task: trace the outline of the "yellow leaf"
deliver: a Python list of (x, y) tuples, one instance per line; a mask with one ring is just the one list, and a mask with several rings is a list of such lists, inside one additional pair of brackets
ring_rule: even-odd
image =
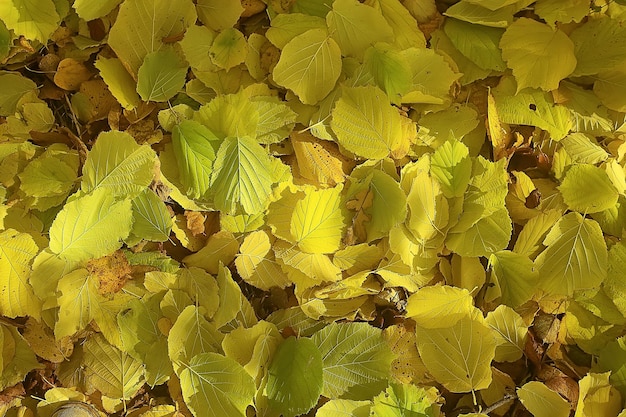
[(240, 253), (235, 260), (235, 264), (240, 275), (248, 283), (266, 291), (273, 287), (284, 288), (292, 283), (291, 282), (275, 260), (271, 245), (270, 238), (267, 232), (263, 231), (255, 231), (246, 236), (240, 248)]
[(460, 320), (470, 315), (474, 310), (473, 299), (468, 290), (449, 286), (427, 286), (420, 289), (409, 297), (407, 301), (406, 312), (406, 316), (411, 318), (420, 326), (427, 329), (453, 326)]

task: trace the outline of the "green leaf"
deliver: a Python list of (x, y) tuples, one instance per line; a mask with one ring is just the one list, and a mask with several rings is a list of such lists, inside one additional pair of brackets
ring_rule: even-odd
[(407, 93), (412, 84), (412, 72), (407, 60), (402, 53), (389, 44), (383, 43), (377, 43), (365, 51), (364, 59), (363, 63), (365, 68), (372, 76), (377, 85), (388, 95), (389, 99), (395, 103), (399, 103), (403, 95)]
[(132, 219), (131, 204), (130, 200), (124, 200), (116, 202), (107, 189), (101, 188), (88, 195), (74, 200), (66, 204), (56, 217), (50, 228), (50, 250), (65, 260), (77, 262), (83, 260), (100, 257), (111, 253), (122, 246), (122, 242), (130, 233)]
[(577, 61), (574, 52), (574, 45), (564, 32), (558, 29), (552, 29), (547, 25), (528, 18), (520, 18), (509, 26), (501, 38), (500, 47), (502, 51), (502, 56), (512, 70), (517, 82), (517, 93), (527, 87), (534, 87), (549, 91), (557, 89), (561, 80), (572, 74), (576, 66)]
[(338, 44), (322, 29), (311, 29), (295, 37), (283, 48), (280, 58), (273, 71), (273, 78), (276, 83), (293, 91), (304, 104), (315, 104), (328, 95), (335, 85), (341, 71), (341, 54)]
[(86, 21), (90, 21), (107, 15), (123, 1), (121, 0), (104, 0), (96, 2), (88, 0), (75, 0), (73, 6), (78, 16)]
[(360, 157), (371, 159), (382, 159), (388, 156), (403, 145), (403, 133), (402, 120), (396, 108), (390, 105), (387, 96), (378, 87), (369, 86), (365, 87), (343, 88), (341, 97), (337, 102), (332, 112), (331, 126), (337, 137), (339, 143), (349, 151)]
[(575, 163), (588, 164), (595, 164), (606, 161), (608, 159), (609, 155), (592, 137), (583, 133), (572, 133), (564, 138), (559, 142), (563, 147)]
[(446, 19), (444, 27), (444, 31), (454, 46), (466, 57), (481, 68), (487, 70), (503, 71), (506, 70), (506, 65), (502, 58), (501, 52), (499, 48), (500, 39), (505, 29), (493, 28), (472, 24), (454, 19)]
[(167, 241), (172, 228), (173, 222), (169, 212), (163, 202), (153, 191), (146, 189), (131, 201), (133, 213), (133, 222), (131, 230), (131, 235), (148, 241), (163, 242)]
[(604, 71), (610, 70), (624, 62), (624, 57), (626, 53), (626, 30), (618, 19), (613, 18), (606, 16), (600, 15), (594, 19), (590, 19), (582, 25), (578, 27), (571, 33), (570, 38), (574, 44), (577, 63), (576, 69), (572, 75), (577, 76), (592, 75)]
[(137, 73), (147, 54), (160, 50), (163, 45), (163, 38), (179, 35), (196, 21), (196, 10), (191, 0), (182, 0), (175, 3), (168, 0), (134, 0), (126, 1), (120, 6), (117, 18), (110, 30), (108, 40), (109, 46), (113, 49), (128, 71), (133, 75)]
[(119, 59), (115, 58), (108, 59), (101, 56), (96, 61), (94, 65), (99, 70), (102, 77), (111, 93), (125, 109), (131, 110), (137, 107), (140, 102), (140, 98), (136, 90), (136, 82), (124, 67), (122, 63)]
[(311, 339), (305, 338), (296, 339), (292, 336), (285, 340), (277, 349), (268, 370), (267, 384), (265, 388), (265, 392), (272, 408), (281, 413), (285, 417), (294, 417), (301, 414), (306, 414), (317, 402), (323, 388), (322, 357), (319, 349)]
[(228, 70), (240, 64), (245, 60), (248, 50), (248, 46), (245, 37), (241, 32), (234, 28), (230, 27), (220, 32), (215, 38), (209, 50), (209, 55), (213, 63), (219, 67)]
[(495, 354), (496, 344), (492, 329), (485, 322), (480, 313), (476, 313), (473, 317), (467, 316), (457, 322), (453, 326), (434, 329), (416, 328), (417, 344), (420, 355), (430, 374), (447, 389), (453, 392), (466, 392), (488, 388), (492, 379), (492, 372), (490, 366)]
[(472, 162), (469, 156), (469, 150), (465, 144), (453, 139), (438, 147), (431, 158), (431, 173), (433, 177), (437, 179), (441, 187), (443, 193), (447, 198), (462, 197), (469, 183), (472, 171)]
[[(439, 56), (446, 55), (450, 56), (456, 64), (458, 71), (462, 74), (459, 80), (462, 85), (467, 85), (477, 80), (486, 78), (492, 71), (482, 69), (459, 51), (448, 37), (443, 30), (440, 29), (433, 32), (430, 43)], [(459, 2), (449, 8), (447, 13), (454, 7), (458, 5), (465, 4), (465, 2)]]
[(556, 392), (552, 390), (542, 383), (537, 381), (532, 381), (525, 384), (520, 388), (517, 389), (517, 394), (520, 400), (527, 410), (531, 412), (536, 417), (566, 417), (570, 415), (570, 404)]
[(397, 384), (391, 384), (385, 391), (374, 397), (371, 409), (371, 414), (380, 417), (397, 417), (401, 416), (430, 417), (436, 417), (440, 415), (439, 410), (440, 406), (437, 402), (438, 396), (437, 389), (433, 387), (427, 389), (413, 385)]
[(203, 416), (209, 417), (238, 416), (245, 417), (247, 405), (251, 405), (256, 391), (254, 382), (241, 365), (231, 359), (215, 353), (202, 353), (193, 357), (188, 365), (180, 373), (180, 382), (184, 400), (189, 408), (196, 417)]
[(53, 156), (43, 156), (30, 162), (19, 175), (20, 181), (20, 188), (26, 195), (34, 197), (48, 197), (60, 195), (65, 196), (71, 191), (77, 178), (76, 169), (61, 159)]
[(181, 182), (185, 189), (186, 194), (193, 199), (207, 200), (209, 190), (210, 178), (215, 158), (215, 149), (220, 140), (207, 128), (196, 121), (186, 120), (173, 127), (172, 136), (173, 149), (179, 172)]
[(49, 38), (59, 25), (60, 21), (60, 17), (52, 0), (8, 0), (0, 3), (0, 14), (7, 28), (11, 29), (19, 36), (23, 36), (31, 40), (37, 40), (43, 44), (46, 44)]
[(558, 187), (568, 208), (583, 213), (597, 213), (615, 207), (619, 195), (617, 190), (613, 185), (605, 170), (589, 164), (575, 164), (568, 168), (560, 186)]
[(572, 295), (575, 290), (593, 288), (599, 286), (607, 274), (608, 257), (606, 245), (600, 227), (596, 221), (584, 218), (579, 213), (571, 212), (559, 219), (547, 235), (543, 243), (547, 248), (536, 257), (535, 264), (539, 271), (541, 288), (550, 294), (565, 295)]
[(211, 191), (214, 195), (214, 203), (217, 209), (231, 214), (241, 209), (248, 214), (258, 213), (265, 208), (269, 198), (273, 181), (271, 173), (271, 161), (267, 151), (253, 139), (249, 137), (242, 137), (236, 138), (230, 137), (224, 140), (217, 153), (210, 185)]
[(85, 381), (88, 391), (96, 390), (109, 397), (116, 399), (129, 399), (134, 396), (144, 383), (143, 366), (142, 362), (119, 350), (110, 344), (100, 334), (95, 334), (86, 340), (83, 346), (84, 353), (83, 362), (85, 369)]
[(503, 250), (491, 254), (489, 258), (489, 267), (491, 268), (492, 274), (500, 288), (501, 294), (501, 302), (506, 305), (516, 308), (530, 300), (537, 290), (539, 282), (539, 274), (538, 269), (534, 267), (533, 261), (523, 254)]
[(295, 206), (291, 220), (290, 232), (299, 248), (305, 252), (312, 253), (331, 253), (336, 251), (339, 247), (344, 227), (345, 215), (342, 209), (341, 186), (320, 191), (307, 189), (304, 198), (298, 201)]
[(256, 99), (251, 103), (257, 110), (259, 116), (256, 128), (257, 139), (260, 143), (267, 144), (277, 143), (288, 137), (297, 118), (297, 114), (282, 102), (278, 102), (263, 98), (264, 99)]
[(145, 56), (142, 64), (138, 71), (137, 84), (137, 91), (144, 101), (150, 101), (163, 102), (167, 101), (173, 97), (181, 90), (184, 85), (188, 67), (187, 63), (177, 54), (173, 48), (164, 47), (156, 51), (150, 52)]
[(168, 349), (169, 357), (173, 364), (175, 370), (180, 377), (191, 363), (192, 359), (198, 355), (209, 352), (221, 352), (221, 346), (223, 335), (215, 329), (215, 325), (207, 321), (196, 306), (190, 305), (185, 308), (176, 320), (168, 335)]
[[(393, 42), (393, 30), (389, 24), (378, 10), (372, 7), (362, 4), (355, 0), (335, 0), (332, 4), (332, 9), (326, 16), (327, 24), (332, 37), (334, 38), (341, 49), (342, 55), (347, 56), (362, 57), (366, 49), (377, 42)], [(360, 28), (368, 28), (368, 30), (363, 30)]]
[(109, 194), (116, 197), (120, 197), (128, 195), (134, 196), (144, 190), (153, 180), (156, 155), (149, 145), (138, 145), (132, 136), (125, 132), (113, 131), (100, 133), (83, 167), (83, 177), (80, 188), (86, 193), (91, 193), (97, 190), (104, 190)]
[(39, 320), (41, 313), (41, 302), (34, 292), (28, 279), (31, 271), (31, 263), (39, 251), (38, 247), (32, 237), (26, 233), (21, 233), (11, 228), (0, 233), (0, 274), (3, 278), (0, 287), (0, 314), (12, 318), (20, 316), (31, 316)]
[(379, 391), (381, 383), (384, 387), (390, 375), (391, 366), (394, 356), (382, 337), (382, 332), (366, 323), (332, 323), (313, 335), (312, 340), (321, 353), (323, 364), (323, 384), (322, 395), (329, 398), (337, 398), (347, 393), (351, 398), (360, 399), (367, 399), (372, 394)]
[(16, 73), (4, 73), (0, 75), (0, 116), (10, 116), (16, 113), (19, 101), (27, 93), (37, 91), (37, 85), (31, 80)]

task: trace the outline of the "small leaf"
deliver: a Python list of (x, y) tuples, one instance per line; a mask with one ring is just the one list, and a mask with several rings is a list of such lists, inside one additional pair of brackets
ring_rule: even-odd
[(136, 90), (136, 85), (135, 81), (125, 68), (120, 60), (116, 58), (108, 59), (100, 56), (96, 61), (94, 65), (100, 72), (102, 78), (113, 95), (125, 109), (131, 110), (137, 107), (140, 102), (140, 98)]
[(168, 240), (172, 227), (172, 219), (168, 210), (163, 202), (153, 191), (146, 189), (132, 200), (133, 222), (131, 234), (145, 240), (159, 242), (163, 242)]
[(138, 71), (137, 90), (143, 100), (148, 101), (165, 102), (172, 98), (181, 90), (184, 85), (188, 67), (187, 63), (171, 48), (162, 47), (160, 50), (148, 53), (145, 57), (141, 66)]
[(409, 297), (407, 301), (406, 312), (406, 316), (411, 318), (420, 326), (426, 328), (431, 328), (448, 327), (453, 325), (463, 318), (469, 315), (474, 310), (473, 303), (473, 299), (468, 290), (449, 286), (428, 286), (421, 288)]
[(0, 314), (13, 318), (20, 316), (30, 316), (39, 319), (41, 314), (41, 302), (34, 292), (28, 279), (31, 271), (31, 264), (39, 249), (30, 234), (17, 232), (11, 228), (0, 233), (0, 274), (3, 278), (0, 287)]
[(574, 210), (583, 213), (597, 213), (614, 207), (617, 203), (619, 193), (612, 183), (606, 172), (602, 169), (589, 164), (576, 164), (569, 167), (559, 188), (565, 202), (570, 210)]
[(248, 46), (245, 37), (241, 32), (234, 28), (230, 27), (220, 32), (215, 38), (212, 45), (209, 50), (209, 55), (213, 63), (219, 67), (228, 70), (240, 64), (245, 60), (248, 50)]
[(486, 323), (496, 331), (496, 341), (497, 345), (494, 360), (498, 362), (514, 362), (523, 356), (528, 332), (528, 329), (520, 315), (511, 308), (504, 305), (500, 305), (493, 311), (488, 313), (486, 319)]
[(532, 381), (525, 384), (520, 388), (517, 389), (517, 393), (520, 400), (527, 410), (531, 412), (536, 417), (566, 417), (570, 415), (570, 404), (556, 392), (552, 390), (542, 383), (537, 381)]

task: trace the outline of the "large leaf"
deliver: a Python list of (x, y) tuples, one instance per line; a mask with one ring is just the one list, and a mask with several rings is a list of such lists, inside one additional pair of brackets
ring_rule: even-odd
[(294, 38), (283, 48), (280, 58), (273, 72), (274, 81), (284, 87), (291, 89), (300, 99), (304, 104), (315, 104), (325, 97), (333, 89), (341, 71), (341, 54), (338, 44), (322, 29), (312, 29)]
[(187, 405), (196, 417), (246, 416), (246, 407), (251, 404), (256, 390), (254, 382), (241, 365), (234, 360), (215, 353), (202, 353), (193, 357), (188, 365), (180, 373), (180, 382), (183, 396)]
[(0, 3), (0, 15), (7, 28), (11, 29), (19, 36), (25, 36), (27, 39), (40, 41), (44, 45), (55, 30), (56, 30), (60, 22), (60, 18), (54, 3), (52, 0), (8, 0)]
[(416, 327), (417, 344), (420, 355), (426, 367), (436, 380), (449, 390), (453, 392), (467, 392), (487, 388), (492, 381), (492, 372), (490, 366), (495, 354), (496, 344), (492, 329), (485, 323), (483, 317), (472, 317), (468, 315), (454, 324), (453, 326), (433, 329), (428, 329), (420, 327)]
[(231, 138), (224, 140), (218, 151), (210, 184), (214, 195), (214, 203), (217, 209), (230, 213), (237, 212), (242, 209), (245, 213), (252, 214), (262, 211), (267, 204), (273, 182), (271, 172), (271, 158), (258, 142), (249, 137)]
[(123, 240), (130, 234), (132, 218), (130, 199), (116, 202), (107, 189), (101, 187), (90, 195), (76, 199), (66, 204), (56, 217), (50, 228), (50, 250), (65, 260), (77, 262), (91, 258), (97, 258), (109, 254), (121, 247)]
[(426, 286), (417, 291), (408, 298), (406, 308), (406, 316), (412, 319), (420, 326), (426, 328), (430, 328), (449, 327), (470, 314), (474, 310), (472, 297), (468, 290), (449, 286)]
[(130, 194), (137, 194), (145, 189), (151, 182), (154, 175), (154, 169), (156, 158), (154, 151), (147, 145), (138, 145), (128, 133), (116, 131), (109, 131), (100, 134), (87, 159), (83, 168), (83, 176), (81, 187), (84, 192), (90, 193), (97, 189), (104, 189), (115, 197)]
[(542, 383), (537, 381), (532, 381), (525, 384), (520, 388), (517, 389), (517, 395), (524, 406), (536, 417), (566, 417), (570, 415), (570, 406), (568, 402), (556, 392), (552, 390)]
[(308, 338), (296, 338), (292, 336), (283, 342), (276, 351), (268, 370), (267, 384), (264, 390), (269, 400), (271, 407), (286, 417), (293, 417), (306, 413), (316, 404), (321, 393), (323, 384), (322, 367), (322, 356), (317, 346)]
[(349, 151), (358, 156), (371, 159), (382, 159), (401, 147), (403, 143), (403, 137), (402, 120), (396, 108), (390, 105), (387, 96), (377, 87), (369, 86), (365, 87), (344, 88), (341, 96), (332, 112), (331, 126), (337, 137), (339, 143)]
[(196, 10), (191, 0), (184, 0), (173, 2), (166, 0), (130, 0), (123, 3), (119, 10), (117, 18), (110, 30), (108, 40), (111, 47), (131, 74), (136, 75), (145, 58), (149, 53), (157, 51), (164, 45), (163, 39), (172, 36), (176, 36), (183, 33), (185, 29), (196, 21)]
[(517, 92), (527, 87), (536, 87), (548, 91), (557, 89), (560, 81), (571, 74), (576, 67), (576, 58), (574, 54), (574, 45), (564, 32), (558, 29), (552, 29), (547, 25), (528, 18), (520, 18), (510, 26), (502, 36), (500, 43), (502, 51), (502, 56), (512, 70), (517, 82)]
[(583, 213), (595, 213), (610, 209), (616, 206), (619, 196), (618, 191), (612, 183), (605, 170), (589, 164), (575, 164), (568, 168), (559, 189), (568, 208)]
[(341, 186), (330, 189), (317, 191), (308, 189), (304, 197), (296, 203), (291, 220), (291, 233), (299, 248), (305, 252), (314, 253), (328, 253), (336, 251), (339, 247), (343, 232), (345, 215), (342, 210)]
[(3, 278), (0, 287), (0, 314), (13, 318), (27, 315), (37, 318), (41, 316), (41, 302), (35, 294), (31, 285), (28, 281), (31, 269), (31, 264), (39, 249), (31, 236), (25, 233), (20, 233), (12, 229), (0, 232), (0, 274)]
[(579, 213), (571, 212), (562, 217), (552, 228), (546, 237), (543, 243), (547, 248), (536, 257), (535, 264), (539, 270), (539, 274), (541, 278), (540, 285), (546, 291), (553, 294), (572, 295), (575, 290), (598, 287), (607, 275), (608, 258), (607, 249), (600, 227), (596, 221), (584, 218)]
[(498, 362), (514, 362), (523, 356), (525, 347), (528, 330), (521, 316), (511, 308), (504, 305), (500, 305), (493, 311), (488, 313), (486, 319), (486, 323), (496, 331), (495, 335), (497, 345), (494, 360)]
[(576, 76), (591, 75), (611, 69), (624, 61), (624, 57), (626, 53), (626, 30), (618, 19), (602, 15), (588, 21), (573, 31), (570, 36), (575, 48), (575, 53), (577, 60), (577, 65), (573, 75)]
[(382, 332), (366, 323), (334, 323), (313, 334), (312, 340), (322, 354), (324, 382), (322, 394), (329, 398), (337, 398), (348, 392), (350, 396), (359, 399), (366, 399), (374, 392), (378, 392), (382, 383), (383, 387), (390, 375), (390, 369), (394, 356), (382, 336)]

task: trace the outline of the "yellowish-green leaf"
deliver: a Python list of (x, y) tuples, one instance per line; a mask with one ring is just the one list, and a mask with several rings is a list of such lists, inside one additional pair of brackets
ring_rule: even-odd
[(521, 316), (511, 308), (505, 305), (500, 305), (493, 311), (488, 313), (486, 319), (487, 324), (496, 331), (495, 335), (497, 345), (494, 360), (498, 362), (514, 362), (523, 356), (528, 332), (528, 327), (524, 322)]
[(480, 312), (475, 312), (474, 314), (465, 316), (449, 327), (431, 329), (420, 327), (416, 327), (417, 344), (420, 355), (430, 374), (447, 389), (453, 392), (466, 392), (488, 388), (492, 379), (492, 372), (490, 366), (495, 354), (496, 344), (492, 329), (485, 322)]
[(547, 235), (543, 243), (547, 248), (537, 256), (535, 263), (541, 278), (540, 287), (550, 294), (565, 295), (572, 295), (575, 290), (593, 288), (598, 287), (607, 275), (608, 253), (601, 229), (596, 221), (584, 218), (579, 213), (571, 212), (559, 219)]
[(472, 24), (455, 19), (446, 19), (444, 27), (444, 31), (454, 46), (466, 57), (481, 68), (486, 70), (505, 71), (506, 65), (502, 58), (501, 52), (499, 48), (500, 39), (505, 31), (502, 29)]
[(617, 190), (613, 185), (607, 173), (602, 169), (589, 164), (576, 164), (569, 167), (559, 188), (565, 202), (570, 210), (574, 210), (583, 213), (597, 213), (615, 207), (619, 195)]
[(370, 416), (370, 401), (359, 401), (351, 400), (335, 399), (327, 402), (318, 409), (316, 413), (316, 417), (341, 417), (345, 416), (358, 417), (366, 417)]
[(403, 146), (403, 142), (408, 139), (403, 137), (402, 119), (396, 108), (390, 105), (387, 96), (378, 87), (368, 86), (365, 87), (344, 88), (341, 96), (332, 112), (331, 126), (337, 137), (339, 143), (349, 151), (358, 156), (370, 159), (381, 159), (386, 157)]
[(574, 45), (564, 32), (558, 29), (552, 29), (547, 25), (528, 18), (520, 18), (509, 26), (501, 38), (500, 47), (502, 51), (502, 56), (512, 70), (517, 82), (517, 93), (527, 87), (534, 87), (549, 91), (557, 89), (560, 81), (570, 75), (576, 67), (577, 60), (574, 54)]
[(65, 260), (77, 262), (91, 258), (97, 258), (111, 253), (122, 246), (122, 242), (130, 233), (132, 219), (131, 204), (130, 200), (123, 200), (116, 202), (107, 189), (101, 188), (88, 195), (74, 200), (66, 204), (54, 220), (50, 228), (50, 250)]
[(532, 381), (525, 384), (520, 388), (517, 389), (517, 394), (520, 400), (527, 410), (531, 412), (534, 417), (566, 417), (570, 415), (570, 404), (556, 392), (552, 390), (542, 383), (537, 381)]
[(468, 290), (449, 286), (427, 286), (420, 289), (409, 297), (407, 301), (406, 312), (406, 316), (413, 319), (418, 325), (424, 328), (432, 328), (449, 327), (456, 324), (460, 320), (470, 315), (474, 310), (473, 299)]
[(605, 149), (602, 148), (592, 136), (582, 133), (572, 133), (564, 138), (559, 142), (563, 147), (575, 163), (588, 164), (595, 164), (606, 161), (609, 156)]
[[(588, 15), (590, 10), (589, 3), (585, 0), (538, 0), (535, 5), (534, 12), (551, 26), (555, 28), (556, 22), (565, 23), (575, 22), (579, 23), (584, 17)], [(572, 39), (576, 45), (576, 43), (572, 37)]]
[(86, 193), (91, 193), (97, 190), (102, 189), (112, 196), (119, 197), (127, 195), (136, 195), (145, 189), (153, 180), (156, 155), (149, 145), (138, 145), (132, 136), (125, 132), (113, 131), (100, 133), (83, 167), (83, 177), (80, 188)]
[(431, 173), (433, 177), (437, 179), (441, 187), (443, 193), (447, 198), (460, 197), (464, 194), (469, 183), (472, 171), (472, 162), (469, 156), (469, 150), (466, 145), (456, 140), (451, 140), (438, 147), (431, 158)]
[(244, 10), (240, 1), (236, 0), (198, 0), (196, 6), (198, 13), (198, 17), (200, 21), (213, 30), (218, 31), (225, 29), (231, 28), (236, 24)]
[(173, 222), (169, 212), (163, 202), (153, 191), (146, 189), (132, 200), (133, 222), (131, 234), (139, 238), (150, 241), (161, 242), (168, 241)]
[(208, 104), (201, 107), (195, 115), (194, 119), (210, 129), (219, 138), (248, 136), (255, 137), (258, 125), (261, 123), (259, 109), (250, 101), (250, 97), (244, 92), (236, 94), (223, 95), (212, 100)]
[(213, 63), (219, 67), (228, 70), (238, 65), (244, 61), (248, 52), (248, 46), (244, 35), (238, 30), (232, 27), (230, 27), (220, 32), (215, 38), (209, 50), (209, 55)]
[[(389, 24), (378, 10), (372, 7), (360, 3), (356, 0), (335, 0), (332, 4), (332, 9), (326, 16), (327, 24), (332, 37), (334, 38), (341, 49), (342, 55), (361, 58), (368, 47), (378, 42), (393, 42), (393, 30)], [(368, 28), (368, 30), (363, 30), (363, 28)]]
[[(514, 15), (519, 9), (513, 4), (492, 10), (479, 4), (474, 4), (474, 2), (460, 1), (446, 10), (445, 15), (451, 17), (471, 23), (492, 27), (505, 28), (511, 24), (514, 19)], [(507, 0), (510, 4), (512, 1)]]
[(257, 141), (250, 137), (245, 136), (236, 138), (230, 137), (224, 140), (217, 153), (210, 184), (211, 190), (214, 196), (214, 203), (217, 209), (232, 214), (242, 209), (246, 214), (254, 214), (263, 210), (267, 205), (273, 183), (270, 157), (267, 152)]
[(493, 253), (506, 248), (511, 237), (512, 229), (512, 223), (507, 210), (503, 208), (497, 210), (485, 217), (481, 218), (467, 230), (462, 232), (449, 233), (446, 239), (446, 247), (462, 256), (488, 256)]
[[(462, 75), (459, 80), (462, 85), (466, 85), (480, 79), (486, 78), (491, 72), (491, 70), (484, 70), (462, 54), (452, 43), (443, 30), (439, 29), (432, 33), (430, 43), (432, 47), (440, 56), (444, 54), (450, 56), (456, 64), (457, 68)], [(458, 5), (465, 4), (465, 2), (459, 2), (452, 6), (449, 10)]]
[(437, 181), (425, 172), (421, 172), (414, 180), (407, 198), (407, 202), (409, 214), (406, 222), (406, 226), (417, 240), (426, 241), (438, 235), (443, 235), (449, 220), (448, 215), (448, 201), (445, 197)]
[(385, 391), (374, 397), (370, 415), (374, 415), (378, 417), (416, 416), (440, 417), (440, 406), (437, 402), (439, 397), (437, 389), (433, 387), (427, 388), (409, 384), (391, 384)]
[(4, 73), (0, 75), (0, 116), (8, 116), (13, 115), (16, 113), (20, 99), (26, 94), (30, 92), (36, 92), (37, 86), (33, 81), (16, 73)]
[(290, 231), (299, 248), (305, 252), (314, 253), (328, 253), (335, 252), (339, 247), (345, 224), (345, 215), (342, 209), (342, 200), (341, 193), (343, 187), (339, 186), (324, 190), (316, 190), (306, 189), (304, 198), (297, 202), (292, 215)]
[(4, 389), (12, 386), (24, 380), (27, 374), (34, 369), (41, 367), (30, 345), (18, 331), (17, 327), (0, 324), (0, 331), (3, 335), (1, 338), (3, 350), (3, 368), (0, 377), (0, 389)]
[(272, 287), (286, 288), (291, 283), (274, 258), (269, 235), (264, 231), (255, 231), (246, 236), (240, 248), (240, 253), (236, 259), (235, 264), (240, 275), (246, 282), (267, 291)]
[(188, 27), (193, 25), (196, 20), (196, 10), (191, 0), (184, 0), (173, 2), (166, 0), (134, 0), (125, 2), (120, 7), (117, 18), (109, 33), (109, 45), (115, 52), (126, 68), (132, 75), (136, 75), (145, 58), (149, 53), (157, 51), (164, 45), (163, 38), (180, 35)]
[(626, 53), (626, 30), (618, 19), (612, 18), (602, 14), (598, 14), (596, 18), (590, 19), (571, 33), (571, 39), (574, 44), (577, 63), (573, 76), (593, 75), (603, 71), (609, 70), (624, 62), (624, 57)]
[(273, 78), (276, 83), (293, 91), (304, 104), (315, 104), (328, 95), (333, 88), (341, 72), (341, 52), (336, 42), (322, 29), (311, 29), (295, 37), (283, 48), (280, 58), (273, 71)]
[(557, 221), (561, 218), (563, 213), (559, 210), (549, 210), (530, 219), (526, 224), (518, 236), (517, 240), (514, 247), (514, 252), (521, 254), (533, 259), (543, 250), (543, 241), (548, 232)]
[(266, 35), (267, 39), (279, 49), (284, 48), (287, 43), (296, 37), (311, 29), (326, 29), (326, 22), (321, 17), (298, 13), (290, 13), (286, 14), (277, 14), (271, 21), (271, 27), (267, 30)]
[(139, 105), (140, 98), (136, 90), (136, 83), (132, 77), (124, 67), (121, 61), (116, 58), (112, 58), (108, 59), (101, 56), (96, 61), (94, 65), (100, 72), (102, 78), (113, 95), (125, 109), (131, 110)]
[(137, 82), (137, 91), (144, 101), (150, 101), (163, 102), (167, 101), (176, 95), (183, 87), (187, 73), (188, 65), (174, 49), (169, 47), (164, 47), (156, 51), (150, 52), (144, 57), (143, 62), (138, 71)]
[(121, 0), (104, 0), (95, 2), (88, 0), (77, 0), (72, 4), (78, 16), (86, 21), (90, 21), (107, 15), (123, 1)]
[(119, 350), (110, 344), (100, 334), (95, 334), (87, 339), (83, 346), (84, 353), (83, 362), (85, 369), (85, 381), (88, 391), (96, 390), (109, 397), (117, 399), (129, 399), (133, 397), (144, 383), (143, 366), (142, 362)]
[(624, 98), (626, 90), (626, 82), (623, 81), (626, 77), (626, 60), (615, 67), (611, 69), (600, 72), (597, 76), (597, 80), (594, 84), (594, 92), (601, 100), (604, 105), (610, 109), (620, 112), (626, 111), (626, 101)]
[(514, 252), (504, 250), (493, 253), (489, 258), (489, 266), (492, 272), (492, 276), (499, 286), (501, 293), (501, 302), (505, 305), (515, 308), (530, 300), (537, 290), (539, 279), (539, 274), (538, 270), (530, 259), (526, 255)]
[(414, 47), (419, 48), (425, 48), (426, 44), (426, 40), (424, 34), (419, 28), (415, 17), (410, 12), (405, 5), (398, 0), (371, 0), (364, 3), (379, 8), (383, 16), (387, 21), (393, 30), (395, 39), (394, 44), (401, 50)]
[(0, 274), (3, 278), (0, 287), (0, 314), (13, 318), (20, 316), (31, 316), (38, 319), (41, 315), (41, 302), (34, 292), (29, 280), (31, 268), (30, 266), (39, 249), (30, 234), (17, 232), (11, 228), (0, 233)]
[(8, 0), (0, 3), (0, 15), (7, 28), (11, 29), (19, 36), (23, 36), (31, 40), (36, 40), (44, 44), (46, 44), (51, 35), (57, 28), (60, 22), (60, 17), (52, 0)]
[(442, 104), (449, 93), (454, 82), (461, 77), (461, 74), (455, 72), (445, 58), (431, 49), (421, 48), (409, 48), (402, 51), (401, 53), (407, 61), (412, 72), (412, 85), (410, 89), (402, 98), (402, 103), (419, 103)]
[(610, 371), (605, 373), (589, 373), (579, 381), (579, 394), (575, 417), (610, 416), (616, 416), (622, 409), (621, 395), (609, 382)]
[(20, 181), (20, 188), (26, 195), (34, 197), (49, 197), (59, 195), (66, 196), (72, 189), (77, 178), (76, 169), (61, 159), (53, 156), (42, 156), (29, 163), (19, 175)]
[(412, 84), (412, 72), (408, 62), (400, 51), (399, 51), (391, 45), (386, 43), (378, 43), (364, 51), (364, 67), (372, 76), (375, 82), (388, 96), (391, 101), (398, 104), (403, 95), (407, 93)]

